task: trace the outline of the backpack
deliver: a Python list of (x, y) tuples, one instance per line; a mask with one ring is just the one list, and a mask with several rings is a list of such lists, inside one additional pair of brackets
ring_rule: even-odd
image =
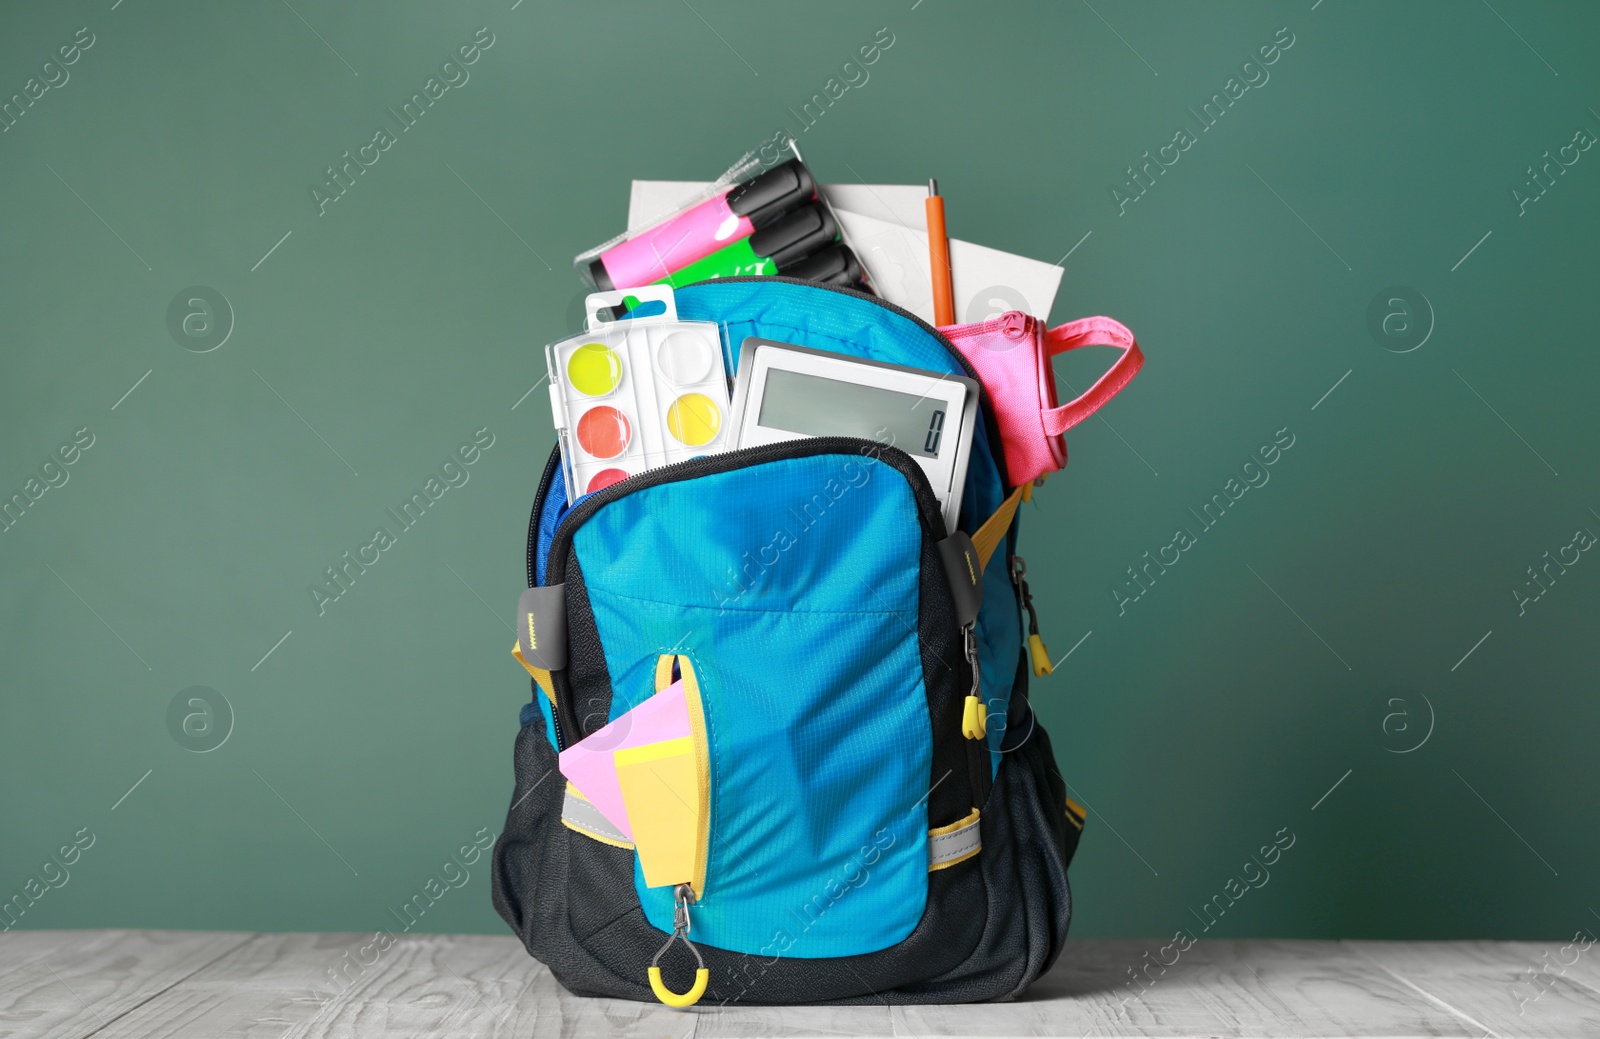
[[(729, 451), (649, 470), (568, 504), (559, 452), (552, 452), (535, 497), (527, 544), (527, 583), (543, 609), (536, 632), (519, 621), (517, 655), (535, 679), (514, 746), (515, 791), (493, 854), (492, 896), (497, 912), (565, 988), (577, 995), (723, 1004), (947, 1003), (1016, 998), (1056, 960), (1072, 914), (1067, 872), (1085, 820), (1054, 764), (1049, 737), (1028, 706), (1029, 672), (1043, 673), (1023, 650), (1022, 607), (1032, 611), (1017, 549), (1016, 502), (1033, 484), (1012, 488), (991, 398), (981, 393), (961, 509), (961, 534), (948, 533), (926, 476), (908, 454), (867, 440), (826, 436)], [(556, 755), (675, 681), (689, 687), (709, 760), (703, 876), (695, 889), (647, 886), (632, 844), (562, 777)], [(973, 378), (976, 373), (950, 339), (909, 313), (866, 293), (778, 278), (721, 278), (676, 290), (678, 318), (717, 322), (730, 374), (742, 341), (750, 336)]]

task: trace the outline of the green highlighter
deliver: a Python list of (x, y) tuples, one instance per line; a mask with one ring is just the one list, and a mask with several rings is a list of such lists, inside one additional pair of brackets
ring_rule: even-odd
[(801, 267), (807, 258), (823, 251), (836, 241), (838, 230), (832, 215), (821, 204), (814, 202), (796, 210), (775, 223), (734, 242), (676, 271), (657, 282), (674, 288), (714, 278), (737, 276), (787, 274), (794, 268)]

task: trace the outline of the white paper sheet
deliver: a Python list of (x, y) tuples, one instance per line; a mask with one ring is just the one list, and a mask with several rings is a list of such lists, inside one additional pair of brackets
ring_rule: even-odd
[[(924, 203), (928, 191), (924, 185), (822, 185), (820, 190), (836, 213), (846, 236), (882, 297), (933, 322), (931, 280)], [(1041, 317), (1048, 317), (1064, 270), (1060, 267), (953, 238), (950, 245), (957, 322), (982, 321), (1010, 309), (1021, 309)], [(628, 223), (630, 230), (668, 212), (708, 185), (704, 182), (634, 180), (631, 189)]]

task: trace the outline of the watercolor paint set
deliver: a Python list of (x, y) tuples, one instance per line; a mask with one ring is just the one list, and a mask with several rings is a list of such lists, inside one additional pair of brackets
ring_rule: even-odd
[[(678, 321), (671, 287), (649, 286), (635, 289), (591, 294), (586, 301), (587, 331), (546, 347), (553, 418), (559, 437), (569, 503), (651, 468), (728, 450), (732, 443), (727, 418), (730, 396), (718, 327), (714, 322)], [(606, 317), (626, 303), (629, 315), (618, 321)]]

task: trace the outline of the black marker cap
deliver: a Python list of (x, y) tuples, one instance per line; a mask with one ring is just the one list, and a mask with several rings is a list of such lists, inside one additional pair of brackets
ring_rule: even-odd
[(779, 269), (801, 261), (805, 257), (822, 249), (834, 241), (837, 236), (837, 225), (831, 213), (821, 203), (813, 202), (794, 210), (770, 225), (753, 233), (749, 239), (750, 248), (758, 255), (771, 258)]
[(809, 171), (799, 159), (791, 159), (764, 173), (731, 189), (726, 196), (727, 205), (736, 214), (748, 217), (755, 226), (759, 227), (772, 222), (789, 210), (816, 197), (816, 185)]
[(779, 265), (779, 273), (784, 276), (828, 285), (855, 286), (861, 282), (862, 272), (859, 262), (850, 249), (843, 245), (833, 245), (788, 267)]
[(601, 259), (597, 257), (591, 261), (588, 268), (590, 275), (599, 291), (612, 291), (615, 287)]

